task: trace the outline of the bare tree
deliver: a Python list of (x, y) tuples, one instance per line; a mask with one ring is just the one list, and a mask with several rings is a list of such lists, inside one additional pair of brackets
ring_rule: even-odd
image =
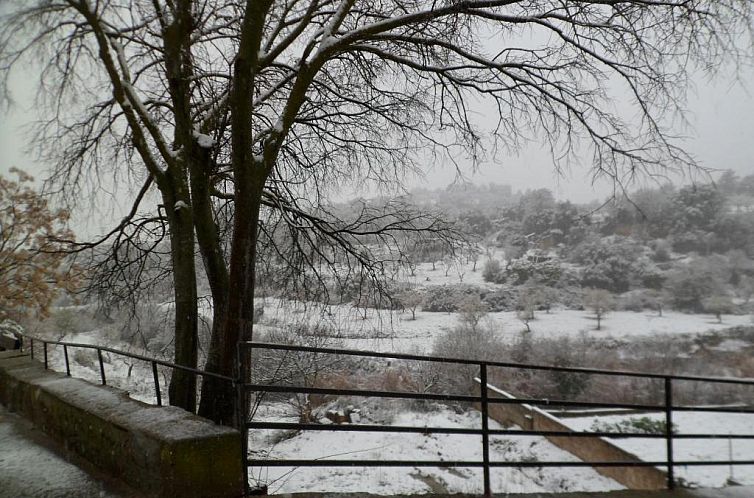
[(480, 323), (487, 315), (489, 311), (489, 306), (480, 299), (479, 295), (473, 294), (464, 298), (458, 308), (459, 314), (458, 319), (462, 326), (470, 330), (475, 332), (478, 330)]
[(416, 320), (416, 311), (419, 306), (424, 302), (425, 296), (418, 290), (414, 288), (404, 290), (401, 294), (399, 294), (398, 298), (402, 306), (406, 308), (411, 312), (412, 320)]
[[(52, 178), (70, 193), (113, 164), (161, 194), (170, 235), (176, 297), (176, 361), (191, 366), (196, 333), (194, 243), (198, 244), (214, 298), (214, 326), (207, 368), (228, 375), (233, 374), (236, 343), (251, 339), (257, 255), (268, 234), (267, 213), (273, 211), (306, 247), (315, 252), (321, 237), (335, 245), (375, 234), (371, 225), (332, 224), (316, 210), (326, 192), (352, 181), (400, 182), (403, 172), (417, 169), (426, 158), (419, 150), (481, 158), (484, 131), (471, 120), (470, 97), (478, 98), (499, 117), (491, 136), (502, 146), (513, 147), (530, 135), (543, 136), (558, 169), (577, 154), (579, 136), (592, 153), (594, 175), (611, 177), (619, 187), (637, 174), (661, 175), (669, 168), (694, 168), (694, 161), (670, 140), (662, 127), (668, 114), (680, 110), (689, 69), (714, 70), (717, 61), (737, 60), (745, 54), (738, 46), (744, 32), (751, 31), (752, 0), (646, 0), (571, 2), (556, 0), (363, 1), (355, 0), (112, 0), (26, 0), (11, 4), (0, 28), (0, 67), (5, 77), (32, 52), (45, 55), (40, 88), (52, 118), (38, 126), (40, 152), (56, 165)], [(205, 381), (200, 412), (222, 423), (232, 423), (232, 388)], [(641, 118), (635, 122), (624, 121), (608, 104), (617, 86), (629, 92)], [(232, 202), (231, 245), (223, 247), (217, 212)], [(183, 382), (173, 393), (188, 407), (191, 384)], [(381, 223), (381, 233), (389, 233), (399, 225)], [(248, 375), (248, 356), (239, 374)], [(360, 252), (344, 249), (355, 259)]]
[(530, 326), (530, 322), (535, 320), (535, 312), (537, 308), (543, 300), (543, 294), (540, 288), (531, 286), (526, 286), (520, 289), (519, 295), (517, 300), (516, 309), (518, 319), (525, 325), (525, 332), (531, 332)]
[(718, 295), (714, 295), (707, 298), (703, 301), (704, 309), (710, 313), (714, 314), (718, 321), (718, 323), (722, 323), (722, 315), (728, 313), (733, 313), (735, 310), (735, 305), (729, 296), (722, 294)]
[(604, 289), (591, 288), (585, 290), (584, 299), (584, 305), (593, 311), (597, 322), (596, 325), (596, 330), (601, 330), (602, 318), (614, 307), (614, 300), (612, 294), (608, 291)]

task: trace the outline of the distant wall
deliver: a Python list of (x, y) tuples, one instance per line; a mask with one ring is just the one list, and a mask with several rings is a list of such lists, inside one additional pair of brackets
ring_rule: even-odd
[(152, 406), (132, 399), (117, 389), (96, 385), (46, 370), (36, 361), (17, 351), (0, 352), (0, 403), (34, 422), (39, 428), (73, 452), (84, 458), (108, 474), (123, 481), (148, 496), (193, 498), (204, 497), (236, 497), (242, 494), (241, 440), (239, 432), (212, 423), (178, 408)]
[[(526, 430), (553, 431), (571, 431), (572, 429), (561, 422), (555, 417), (535, 407), (523, 404), (511, 404), (489, 403), (488, 408), (489, 417), (505, 425), (515, 424)], [(555, 437), (546, 437), (551, 443), (585, 461), (624, 461), (637, 462), (641, 461), (637, 456), (616, 446), (606, 439), (598, 437), (583, 438)], [(597, 472), (616, 481), (630, 489), (641, 490), (664, 489), (667, 484), (667, 474), (654, 467), (594, 467)], [(488, 385), (488, 396), (515, 398), (506, 392)]]

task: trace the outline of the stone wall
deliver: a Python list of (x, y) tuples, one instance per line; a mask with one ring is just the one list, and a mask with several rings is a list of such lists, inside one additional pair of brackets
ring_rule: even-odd
[(236, 497), (242, 494), (241, 438), (238, 431), (219, 426), (176, 407), (156, 407), (132, 399), (117, 389), (96, 385), (44, 369), (40, 363), (17, 351), (0, 352), (0, 403), (29, 419), (38, 427), (69, 450), (84, 458), (108, 474), (119, 479), (148, 496), (167, 497)]
[(19, 346), (19, 340), (12, 336), (0, 333), (0, 351), (13, 350), (17, 349)]
[[(524, 404), (510, 404), (490, 403), (488, 407), (489, 417), (505, 425), (517, 425), (525, 430), (552, 431), (571, 431), (572, 429), (561, 422), (555, 417), (537, 408)], [(584, 438), (554, 437), (550, 436), (546, 438), (555, 445), (584, 461), (619, 461), (640, 462), (641, 460), (635, 455), (618, 447), (605, 438), (596, 437)], [(654, 490), (666, 488), (668, 474), (654, 467), (594, 467), (597, 472), (618, 482), (630, 489), (639, 490)], [(515, 398), (507, 392), (488, 385), (488, 396), (498, 398), (502, 397)]]

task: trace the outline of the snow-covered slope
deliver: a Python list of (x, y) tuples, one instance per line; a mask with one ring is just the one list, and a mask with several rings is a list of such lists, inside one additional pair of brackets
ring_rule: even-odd
[[(266, 448), (253, 453), (257, 458), (292, 459), (312, 459), (459, 460), (482, 461), (481, 436), (465, 435), (366, 433), (334, 433), (326, 431), (311, 431), (286, 435), (271, 431), (255, 431), (250, 441), (250, 448)], [(249, 469), (255, 482), (268, 485), (271, 493), (330, 491), (335, 492), (357, 492), (385, 494), (433, 493), (482, 493), (482, 470), (478, 468), (433, 468), (411, 467), (384, 468), (318, 467), (272, 467)], [(492, 468), (491, 483), (494, 493), (508, 493), (581, 490), (586, 491), (621, 489), (621, 485), (598, 474), (592, 468), (523, 468)], [(492, 436), (490, 440), (490, 460), (495, 461), (578, 461), (575, 457), (551, 444), (542, 437)], [(389, 424), (399, 426), (481, 428), (481, 417), (478, 411), (456, 411), (442, 405), (437, 405), (429, 412), (405, 411), (395, 414)], [(259, 420), (292, 421), (279, 404), (264, 408), (258, 415)], [(490, 421), (490, 429), (501, 428), (496, 422)]]

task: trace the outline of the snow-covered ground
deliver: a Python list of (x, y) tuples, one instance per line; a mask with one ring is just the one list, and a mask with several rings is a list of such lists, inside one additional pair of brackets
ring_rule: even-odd
[[(249, 448), (266, 448), (254, 453), (255, 458), (294, 459), (459, 460), (482, 461), (481, 437), (472, 435), (353, 433), (311, 431), (286, 435), (281, 431), (253, 431)], [(481, 493), (483, 489), (481, 468), (435, 468), (413, 467), (363, 468), (339, 467), (273, 467), (249, 469), (254, 482), (268, 485), (271, 493), (332, 491), (386, 494), (433, 493)], [(621, 485), (598, 474), (591, 468), (538, 469), (492, 468), (491, 485), (494, 492), (501, 493), (575, 491), (589, 491), (621, 489)], [(491, 436), (490, 441), (490, 460), (495, 461), (578, 461), (574, 456), (556, 447), (541, 437), (515, 437)], [(478, 411), (456, 411), (442, 405), (436, 405), (429, 412), (403, 411), (394, 415), (387, 425), (423, 427), (481, 428), (481, 417)], [(270, 421), (296, 421), (279, 405), (269, 405), (262, 408), (255, 419)], [(490, 429), (500, 428), (500, 424), (490, 421)]]
[[(459, 324), (459, 314), (419, 312), (413, 321), (410, 312), (366, 311), (346, 305), (323, 307), (268, 298), (264, 302), (264, 314), (256, 332), (271, 332), (286, 324), (316, 324), (333, 335), (318, 344), (371, 351), (430, 353), (437, 335)], [(250, 448), (259, 449), (258, 458), (315, 458), (480, 460), (482, 443), (477, 436), (332, 432), (314, 431), (292, 434), (266, 430), (252, 432)], [(277, 468), (253, 469), (252, 476), (270, 485), (270, 491), (282, 493), (296, 491), (371, 492), (382, 494), (438, 492), (481, 492), (481, 468)], [(550, 313), (537, 312), (536, 319), (530, 323), (532, 339), (587, 336), (596, 339), (628, 341), (650, 337), (656, 338), (714, 334), (735, 326), (752, 324), (750, 316), (725, 316), (721, 324), (711, 316), (666, 312), (660, 317), (651, 312), (613, 312), (604, 317), (602, 330), (594, 331), (595, 321), (588, 311), (554, 310)], [(492, 485), (496, 492), (524, 492), (616, 489), (619, 485), (589, 469), (500, 468), (492, 470)], [(151, 403), (155, 402), (151, 365), (104, 353), (108, 383), (129, 391), (132, 397)], [(512, 460), (546, 461), (575, 459), (542, 438), (496, 437), (491, 439), (491, 459)], [(392, 417), (373, 422), (397, 425), (463, 427), (479, 427), (479, 413), (472, 410), (458, 412), (447, 407), (439, 406), (431, 411), (397, 410)], [(753, 421), (742, 422), (728, 415), (678, 413), (675, 420), (682, 432), (706, 431), (721, 427), (739, 433), (754, 433)], [(676, 459), (728, 459), (728, 440), (684, 441), (678, 440)], [(488, 314), (487, 325), (503, 342), (512, 343), (518, 340), (524, 327), (513, 311)], [(728, 467), (690, 467), (678, 469), (678, 475), (687, 481), (708, 486), (723, 486), (730, 473)], [(70, 349), (72, 375), (99, 382), (99, 366), (94, 352), (79, 353)], [(665, 459), (663, 441), (627, 439), (616, 442), (645, 459)], [(65, 341), (102, 344), (140, 354), (149, 354), (122, 342), (105, 339), (94, 331), (64, 336)], [(291, 421), (297, 419), (280, 404), (265, 404), (260, 407), (255, 420)], [(754, 459), (753, 441), (739, 440), (732, 443), (733, 458)], [(722, 351), (736, 351), (748, 346), (749, 342), (727, 337), (713, 348)], [(753, 483), (754, 468), (735, 467), (732, 476), (738, 481)], [(61, 347), (50, 348), (50, 362), (56, 370), (64, 371)], [(165, 400), (168, 375), (160, 368), (160, 382)], [(593, 419), (584, 419), (585, 427), (579, 426), (579, 419), (567, 419), (577, 429), (589, 428)]]
[[(754, 444), (753, 440), (729, 439), (676, 439), (673, 444), (675, 461), (754, 460)], [(747, 434), (754, 435), (754, 414), (744, 414), (700, 412), (674, 412), (673, 421), (678, 434)], [(745, 485), (754, 485), (754, 466), (721, 466), (676, 466), (675, 475), (689, 484), (702, 487), (723, 487), (729, 479)], [(664, 461), (666, 457), (666, 443), (664, 439), (643, 439), (627, 438), (609, 440), (614, 444), (636, 455), (644, 461)], [(596, 420), (601, 424), (611, 424), (639, 416), (646, 416), (654, 420), (664, 420), (664, 413), (651, 413), (639, 415), (617, 415), (596, 417), (564, 418), (560, 420), (574, 430), (588, 431)]]
[(10, 413), (0, 404), (0, 492), (0, 496), (13, 497), (43, 498), (48, 497), (112, 498), (130, 495), (113, 489), (113, 483), (107, 483), (87, 473), (78, 466), (62, 457), (63, 450), (29, 422), (16, 414)]
[[(327, 327), (337, 336), (340, 343), (347, 348), (380, 351), (429, 353), (436, 337), (444, 330), (458, 326), (460, 313), (416, 312), (416, 320), (412, 319), (411, 313), (385, 310), (368, 310), (366, 320), (363, 316), (364, 310), (345, 305), (324, 307), (268, 298), (264, 300), (264, 314), (261, 325), (277, 325), (287, 323), (305, 323)], [(650, 337), (660, 339), (681, 334), (699, 334), (724, 330), (737, 326), (752, 324), (752, 317), (748, 315), (725, 315), (722, 324), (710, 315), (690, 314), (670, 311), (664, 312), (662, 317), (649, 311), (641, 312), (619, 311), (609, 313), (602, 320), (601, 330), (595, 330), (595, 319), (588, 311), (572, 310), (554, 310), (549, 313), (539, 311), (530, 325), (532, 339), (556, 339), (562, 337), (578, 337), (584, 335), (595, 339), (616, 340), (627, 340)], [(519, 339), (524, 326), (515, 312), (488, 313), (484, 320), (488, 326), (503, 342), (512, 343)]]

